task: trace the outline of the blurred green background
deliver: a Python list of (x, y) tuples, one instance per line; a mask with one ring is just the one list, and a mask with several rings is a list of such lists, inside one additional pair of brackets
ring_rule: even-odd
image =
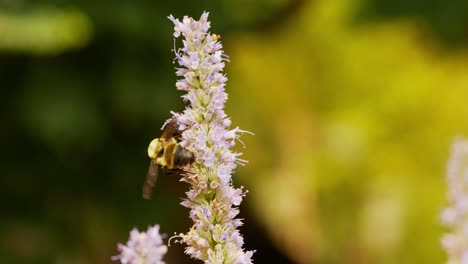
[[(127, 241), (129, 229), (159, 223), (163, 233), (186, 232), (191, 225), (187, 210), (178, 204), (189, 186), (172, 177), (160, 177), (154, 200), (146, 201), (141, 198), (141, 189), (149, 161), (146, 152), (147, 144), (155, 137), (170, 111), (182, 111), (181, 92), (176, 91), (172, 47), (173, 26), (165, 17), (189, 15), (198, 18), (204, 10), (209, 10), (213, 33), (221, 34), (224, 47), (231, 61), (227, 66), (229, 100), (226, 110), (234, 125), (253, 132), (255, 136), (244, 135), (246, 149), (240, 149), (250, 164), (237, 170), (234, 184), (246, 186), (250, 192), (241, 207), (247, 249), (256, 249), (255, 263), (443, 263), (446, 257), (440, 247), (441, 229), (438, 214), (445, 204), (445, 167), (450, 144), (456, 135), (468, 133), (468, 1), (424, 1), (344, 0), (178, 1), (43, 1), (5, 0), (0, 2), (0, 71), (2, 92), (1, 117), (1, 176), (0, 263), (110, 263), (110, 256), (117, 254), (116, 243)], [(182, 253), (184, 248), (177, 244), (170, 247), (166, 263), (195, 263)]]

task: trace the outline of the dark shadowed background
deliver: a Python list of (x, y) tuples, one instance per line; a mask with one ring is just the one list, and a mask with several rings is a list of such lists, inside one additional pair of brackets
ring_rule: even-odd
[[(167, 15), (199, 17), (204, 10), (209, 11), (213, 33), (221, 34), (224, 47), (231, 60), (227, 67), (229, 101), (226, 110), (235, 125), (256, 134), (242, 136), (247, 148), (241, 150), (250, 164), (238, 169), (234, 177), (235, 186), (244, 185), (250, 191), (241, 207), (246, 249), (257, 249), (255, 263), (441, 263), (446, 259), (439, 242), (443, 231), (438, 216), (446, 201), (444, 176), (450, 143), (457, 134), (468, 133), (468, 48), (468, 1), (428, 1), (341, 0), (181, 1), (47, 1), (5, 0), (0, 2), (0, 30), (1, 126), (0, 258), (2, 263), (110, 263), (110, 257), (117, 254), (116, 244), (127, 240), (132, 227), (143, 229), (158, 222), (168, 236), (187, 231), (191, 225), (187, 209), (179, 205), (189, 186), (173, 177), (160, 177), (153, 201), (141, 199), (141, 190), (149, 161), (145, 150), (171, 112), (185, 108), (175, 87), (176, 80), (173, 59), (173, 26)], [(174, 244), (165, 259), (167, 263), (195, 263), (183, 254), (183, 246)]]

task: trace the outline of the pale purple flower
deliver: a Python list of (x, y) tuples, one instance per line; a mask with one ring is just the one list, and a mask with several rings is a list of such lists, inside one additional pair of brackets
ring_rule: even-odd
[(162, 237), (159, 233), (160, 225), (156, 225), (152, 227), (150, 226), (146, 232), (139, 232), (135, 227), (130, 233), (130, 238), (126, 245), (118, 244), (118, 250), (120, 251), (120, 255), (112, 257), (112, 260), (120, 260), (121, 263), (126, 264), (166, 264), (162, 259), (167, 251), (167, 247), (163, 243)]
[(179, 242), (187, 245), (185, 252), (192, 257), (213, 264), (251, 264), (254, 251), (243, 251), (243, 239), (237, 228), (243, 224), (241, 220), (235, 218), (240, 211), (234, 206), (239, 206), (246, 193), (242, 188), (236, 188), (232, 186), (231, 176), (238, 164), (243, 164), (247, 162), (238, 158), (242, 154), (234, 152), (231, 149), (239, 139), (240, 134), (246, 132), (238, 128), (230, 129), (231, 121), (224, 111), (224, 107), (228, 97), (225, 91), (225, 86), (227, 78), (223, 72), (225, 63), (229, 59), (224, 53), (218, 35), (209, 33), (210, 25), (208, 18), (208, 13), (204, 12), (198, 21), (186, 16), (181, 21), (171, 16), (167, 17), (174, 23), (174, 38), (183, 37), (182, 43), (183, 47), (178, 49), (174, 48), (176, 60), (180, 67), (176, 72), (177, 76), (181, 77), (176, 84), (177, 89), (188, 92), (181, 97), (188, 105), (182, 113), (172, 113), (178, 122), (179, 128), (183, 132), (180, 144), (195, 155), (196, 161), (182, 180), (190, 184), (191, 189), (186, 193), (187, 197), (181, 204), (190, 209), (190, 217), (195, 223), (188, 233), (179, 235)]
[(448, 255), (448, 259), (447, 263), (457, 263), (468, 264), (468, 176), (468, 140), (458, 137), (453, 145), (451, 157), (448, 163), (447, 173), (448, 195), (449, 205), (442, 211), (441, 218), (443, 224), (450, 229), (449, 233), (443, 236), (442, 240), (442, 244)]

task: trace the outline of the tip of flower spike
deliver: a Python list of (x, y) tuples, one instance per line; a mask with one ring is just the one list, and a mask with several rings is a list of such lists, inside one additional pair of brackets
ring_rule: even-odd
[(199, 34), (203, 35), (207, 33), (210, 27), (210, 22), (208, 21), (208, 17), (209, 13), (205, 11), (200, 17), (199, 22), (190, 17), (186, 16), (181, 21), (175, 18), (170, 14), (167, 18), (173, 22), (174, 26), (174, 37), (177, 38), (181, 35), (186, 36), (195, 36)]
[(135, 227), (130, 233), (130, 238), (126, 245), (118, 244), (119, 255), (110, 258), (114, 261), (119, 260), (123, 263), (139, 263), (140, 259), (144, 259), (149, 263), (160, 264), (165, 263), (161, 260), (167, 251), (167, 246), (163, 244), (162, 239), (164, 235), (160, 235), (159, 230), (159, 224), (152, 227), (150, 225), (146, 232), (139, 232)]

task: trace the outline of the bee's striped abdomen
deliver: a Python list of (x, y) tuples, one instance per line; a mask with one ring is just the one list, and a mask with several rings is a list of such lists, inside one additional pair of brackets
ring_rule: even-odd
[(176, 167), (180, 167), (192, 164), (195, 160), (195, 156), (189, 151), (179, 145), (177, 145), (173, 156), (173, 165)]
[(174, 166), (174, 153), (175, 149), (179, 146), (176, 144), (168, 144), (164, 152), (164, 159), (166, 163), (166, 167), (171, 168), (175, 167)]

